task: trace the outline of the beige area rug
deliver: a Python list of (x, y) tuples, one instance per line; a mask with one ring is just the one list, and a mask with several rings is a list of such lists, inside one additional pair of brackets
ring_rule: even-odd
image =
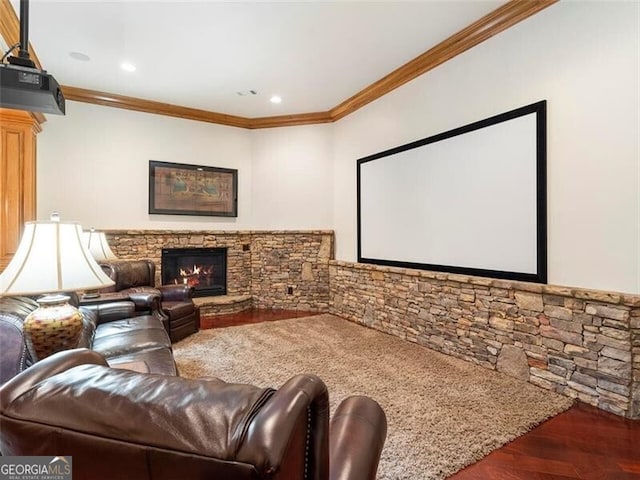
[(277, 387), (297, 373), (313, 373), (322, 378), (328, 386), (332, 413), (340, 401), (349, 395), (358, 394), (368, 395), (380, 403), (388, 418), (388, 434), (378, 472), (378, 479), (396, 479), (427, 480), (443, 479), (527, 431), (544, 420), (571, 407), (570, 399), (504, 375), (364, 327), (328, 314), (309, 317), (218, 329), (204, 330), (174, 345), (175, 357), (182, 376), (191, 377), (214, 376), (229, 382)]

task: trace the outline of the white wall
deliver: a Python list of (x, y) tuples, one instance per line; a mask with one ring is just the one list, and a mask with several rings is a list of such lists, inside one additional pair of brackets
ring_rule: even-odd
[[(635, 2), (560, 2), (420, 77), (340, 121), (336, 126), (334, 178), (334, 219), (338, 259), (352, 261), (356, 260), (356, 159), (371, 154), (544, 99), (548, 99), (548, 227), (549, 283), (635, 293), (640, 293), (640, 242), (639, 59), (639, 4)], [(497, 215), (502, 212), (478, 212)]]
[[(49, 116), (38, 139), (38, 219), (47, 219), (52, 211), (59, 211), (64, 219), (79, 221), (83, 226), (101, 229), (307, 229), (332, 227), (332, 186), (331, 125), (284, 128), (254, 131), (67, 101), (67, 116)], [(161, 215), (148, 215), (148, 160), (195, 164), (238, 169), (238, 218)]]
[(251, 132), (252, 139), (253, 181), (252, 188), (254, 228), (261, 229), (333, 229), (333, 189), (332, 146), (333, 124), (255, 130)]
[[(47, 219), (51, 211), (58, 211), (63, 219), (79, 221), (83, 227), (145, 229), (229, 229), (250, 228), (252, 215), (250, 139), (247, 130), (162, 116), (67, 101), (67, 116), (49, 116), (38, 139), (38, 170), (37, 175), (38, 219)], [(148, 215), (148, 160), (194, 164), (238, 169), (238, 218), (155, 215)]]
[[(336, 231), (337, 259), (354, 261), (356, 256), (356, 158), (447, 130), (543, 99), (548, 99), (548, 139), (549, 283), (640, 294), (640, 256), (639, 47), (638, 2), (560, 2), (394, 91), (335, 124), (271, 129), (254, 131), (70, 102), (67, 117), (50, 116), (38, 141), (38, 218), (45, 219), (53, 209), (70, 219), (98, 228), (248, 229), (289, 228), (332, 228)], [(160, 216), (147, 214), (149, 159), (235, 168), (239, 170), (239, 218)]]

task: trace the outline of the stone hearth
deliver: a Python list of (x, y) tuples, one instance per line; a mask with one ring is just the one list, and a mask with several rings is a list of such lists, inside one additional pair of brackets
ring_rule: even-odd
[(233, 314), (252, 309), (253, 307), (253, 298), (249, 295), (221, 295), (223, 296), (202, 297), (194, 298), (194, 303), (200, 306), (201, 316), (207, 316), (224, 315)]

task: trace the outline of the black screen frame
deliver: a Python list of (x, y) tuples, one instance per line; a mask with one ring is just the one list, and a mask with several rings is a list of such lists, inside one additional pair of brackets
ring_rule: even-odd
[[(363, 263), (468, 275), (538, 283), (547, 283), (547, 101), (541, 101), (431, 136), (358, 159), (356, 163), (357, 167), (357, 262)], [(364, 164), (408, 150), (417, 148), (524, 116), (535, 114), (536, 135), (536, 273), (484, 269), (449, 265), (409, 262), (377, 258), (362, 257), (361, 180), (361, 169)]]

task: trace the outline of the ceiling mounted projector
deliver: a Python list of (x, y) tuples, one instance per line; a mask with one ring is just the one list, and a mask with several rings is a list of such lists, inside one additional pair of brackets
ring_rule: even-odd
[[(20, 42), (12, 47), (0, 60), (0, 107), (35, 112), (40, 112), (65, 115), (65, 100), (59, 85), (55, 78), (44, 70), (37, 69), (33, 61), (29, 58), (28, 47), (28, 6), (29, 0), (20, 0)], [(18, 56), (12, 56), (8, 58), (8, 64), (2, 62), (16, 47), (20, 47)]]
[(59, 85), (55, 78), (43, 70), (6, 64), (0, 64), (0, 107), (53, 114), (65, 114), (65, 101)]

